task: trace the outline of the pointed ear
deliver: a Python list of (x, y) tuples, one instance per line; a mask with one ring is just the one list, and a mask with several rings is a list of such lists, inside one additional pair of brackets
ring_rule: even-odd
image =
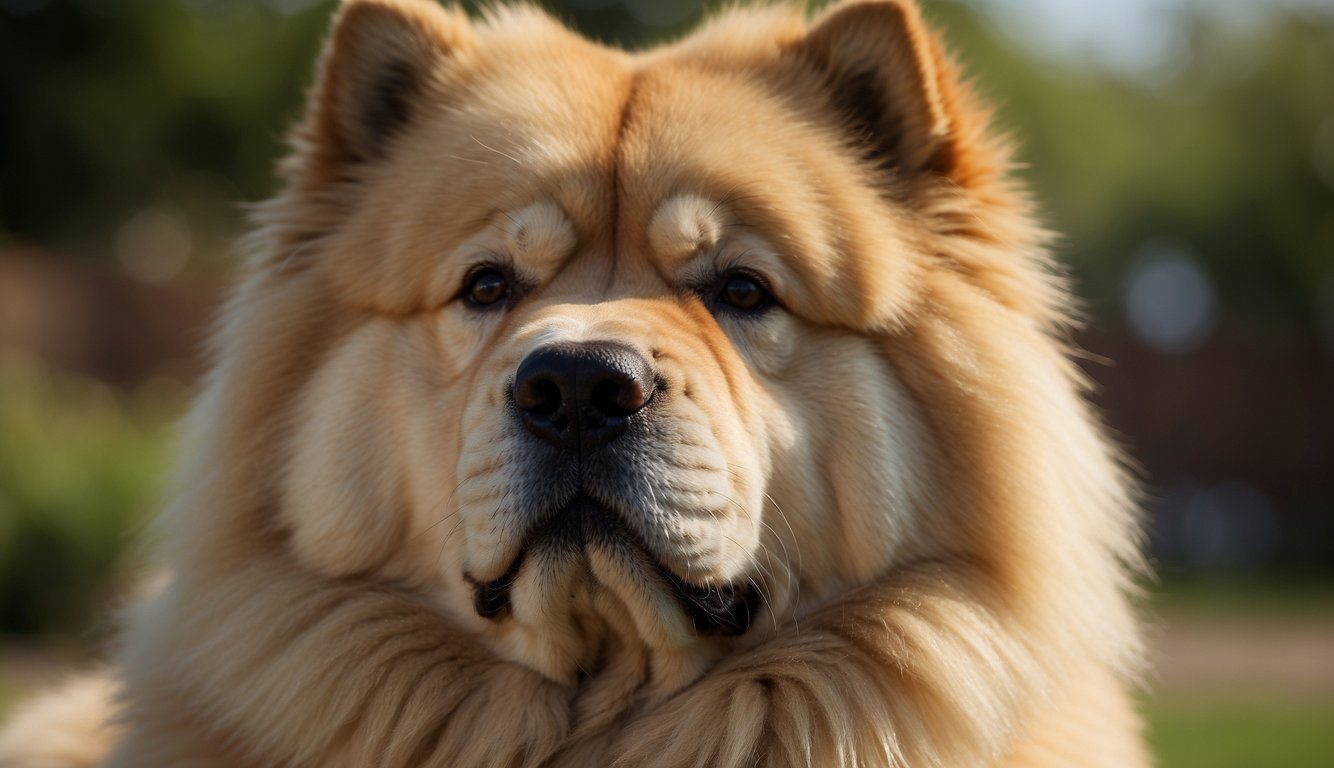
[(385, 156), (391, 140), (419, 116), (422, 105), (439, 96), (450, 71), (471, 48), (473, 40), (470, 24), (461, 12), (444, 9), (433, 0), (343, 0), (322, 58), (319, 75), (308, 105), (307, 129), (318, 157), (327, 166), (341, 166), (375, 161)]
[(864, 141), (872, 160), (912, 172), (930, 170), (948, 172), (954, 128), (949, 117), (942, 79), (946, 65), (913, 0), (860, 0), (836, 4), (815, 20), (807, 34), (793, 45), (790, 51), (814, 66), (823, 76), (834, 107)]

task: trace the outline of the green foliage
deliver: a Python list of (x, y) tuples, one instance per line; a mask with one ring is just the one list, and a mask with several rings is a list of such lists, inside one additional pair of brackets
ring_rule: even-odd
[(1222, 24), (1198, 7), (1181, 19), (1188, 43), (1175, 67), (1134, 77), (1044, 58), (1006, 41), (974, 13), (954, 4), (927, 3), (984, 93), (1000, 106), (999, 121), (1020, 141), (1022, 162), (1054, 229), (1063, 235), (1059, 250), (1075, 270), (1099, 320), (1116, 319), (1124, 274), (1141, 247), (1148, 241), (1171, 241), (1194, 253), (1218, 289), (1225, 323), (1310, 333), (1316, 326), (1321, 281), (1334, 279), (1334, 27), (1334, 13), (1300, 13), (1276, 7), (1257, 25), (1243, 29)]
[(1161, 696), (1148, 703), (1150, 745), (1159, 765), (1169, 768), (1324, 768), (1334, 761), (1334, 699), (1309, 700), (1250, 695), (1233, 690), (1216, 695)]
[(278, 12), (278, 4), (248, 0), (182, 3), (153, 0), (43, 2), (28, 14), (0, 10), (0, 101), (7, 106), (0, 114), (0, 229), (55, 245), (104, 240), (109, 226), (144, 206), (167, 200), (185, 207), (193, 220), (219, 237), (229, 236), (237, 225), (232, 203), (261, 198), (270, 187), (270, 168), (309, 77), (329, 4), (290, 15)]
[(30, 360), (10, 355), (0, 357), (0, 627), (15, 632), (81, 629), (106, 609), (106, 597), (115, 589), (114, 567), (128, 537), (136, 533), (152, 508), (162, 485), (172, 418), (183, 399), (178, 388), (168, 384), (149, 385), (135, 394), (117, 393), (103, 384), (71, 375), (55, 373)]

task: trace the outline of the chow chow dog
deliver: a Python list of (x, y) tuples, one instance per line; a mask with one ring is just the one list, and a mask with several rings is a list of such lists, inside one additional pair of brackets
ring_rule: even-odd
[(534, 8), (495, 8), (476, 20), (427, 0), (346, 0), (339, 11), (275, 198), (257, 207), (247, 269), (216, 334), (215, 367), (187, 425), (175, 499), (160, 521), (160, 580), (129, 613), (122, 650), (105, 676), (82, 679), (19, 712), (2, 744), (7, 765), (268, 766), (1145, 766), (1131, 695), (1141, 658), (1132, 592), (1140, 565), (1133, 487), (1087, 404), (1068, 338), (1074, 310), (1002, 138), (911, 0), (852, 0), (814, 15), (787, 6), (727, 10), (681, 41), (636, 54), (586, 41)]

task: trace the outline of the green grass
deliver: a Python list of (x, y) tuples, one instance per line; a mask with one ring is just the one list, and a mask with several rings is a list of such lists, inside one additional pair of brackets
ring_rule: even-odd
[[(1286, 695), (1280, 690), (1253, 691), (1223, 687), (1164, 691), (1145, 700), (1144, 709), (1149, 722), (1149, 741), (1161, 768), (1334, 768), (1334, 690), (1323, 692), (1301, 691)], [(1156, 620), (1168, 622), (1221, 619), (1221, 627), (1233, 623), (1308, 624), (1311, 619), (1334, 616), (1334, 584), (1327, 579), (1289, 579), (1273, 577), (1256, 579), (1170, 579), (1151, 595), (1150, 607)]]
[[(1272, 690), (1261, 692), (1239, 689), (1166, 690), (1145, 700), (1144, 710), (1149, 722), (1149, 741), (1161, 768), (1334, 768), (1334, 689), (1324, 693), (1298, 692), (1288, 695)], [(1227, 622), (1262, 623), (1308, 622), (1313, 618), (1334, 616), (1334, 584), (1327, 579), (1287, 579), (1274, 577), (1257, 579), (1170, 579), (1152, 594), (1149, 607), (1158, 621), (1217, 619)]]
[(23, 692), (20, 686), (16, 683), (9, 679), (3, 670), (0, 670), (0, 723), (4, 722), (5, 717), (17, 700), (19, 699)]
[(1268, 577), (1199, 578), (1171, 578), (1151, 591), (1149, 606), (1153, 614), (1166, 617), (1237, 616), (1290, 619), (1317, 616), (1334, 616), (1334, 582), (1327, 578)]
[(1329, 697), (1316, 700), (1291, 700), (1268, 696), (1248, 696), (1240, 693), (1165, 695), (1148, 702), (1146, 709), (1150, 723), (1149, 741), (1161, 768), (1329, 768), (1334, 765), (1334, 691)]

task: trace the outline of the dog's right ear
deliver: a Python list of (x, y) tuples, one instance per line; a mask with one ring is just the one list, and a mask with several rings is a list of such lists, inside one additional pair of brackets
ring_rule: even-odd
[(947, 90), (947, 65), (914, 0), (844, 0), (822, 13), (805, 37), (789, 47), (790, 52), (822, 73), (830, 100), (867, 150), (867, 155), (879, 162), (892, 165), (905, 174), (933, 171), (949, 174), (958, 127), (952, 118)]
[(310, 142), (315, 168), (337, 178), (350, 166), (374, 162), (386, 156), (394, 138), (408, 129), (426, 105), (447, 97), (445, 90), (473, 45), (472, 28), (463, 12), (445, 9), (432, 0), (343, 0), (323, 53), (317, 81), (309, 99), (303, 139)]

